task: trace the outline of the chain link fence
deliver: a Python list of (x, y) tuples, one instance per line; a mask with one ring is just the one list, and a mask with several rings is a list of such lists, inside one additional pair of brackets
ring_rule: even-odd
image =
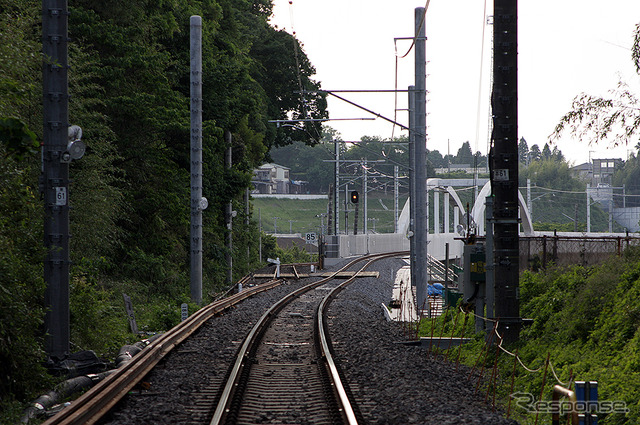
[(564, 236), (556, 235), (548, 236), (520, 236), (520, 269), (536, 271), (551, 264), (563, 266), (576, 264), (586, 266), (597, 264), (603, 261), (612, 255), (620, 255), (628, 246), (640, 246), (640, 237), (636, 236)]

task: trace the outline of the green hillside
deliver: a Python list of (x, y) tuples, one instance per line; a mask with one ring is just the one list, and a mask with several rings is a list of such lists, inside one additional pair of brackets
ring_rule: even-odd
[[(321, 219), (317, 215), (327, 213), (328, 199), (312, 200), (303, 200), (268, 198), (252, 198), (253, 213), (256, 220), (261, 217), (263, 231), (270, 233), (275, 232), (274, 221), (277, 228), (277, 233), (289, 233), (290, 229), (294, 233), (320, 232)], [(379, 233), (394, 233), (393, 198), (392, 193), (373, 192), (368, 195), (368, 216), (369, 220), (368, 229), (371, 233), (375, 229)], [(359, 209), (358, 232), (362, 232), (363, 226), (363, 199), (361, 195)], [(349, 232), (353, 233), (354, 204), (349, 204)], [(339, 221), (341, 230), (344, 230), (344, 200), (340, 206), (341, 213)], [(400, 197), (399, 207), (400, 211), (406, 200), (406, 194)], [(328, 220), (324, 218), (325, 228)]]

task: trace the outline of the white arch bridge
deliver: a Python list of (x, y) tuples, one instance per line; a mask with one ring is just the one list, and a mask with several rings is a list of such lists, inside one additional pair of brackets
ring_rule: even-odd
[[(428, 237), (428, 254), (440, 260), (444, 260), (446, 243), (449, 245), (449, 257), (453, 259), (462, 257), (463, 244), (462, 237), (469, 225), (480, 239), (485, 235), (485, 198), (491, 194), (491, 187), (488, 179), (436, 179), (428, 179), (427, 188), (431, 195), (426, 198), (431, 199), (427, 208), (430, 233)], [(523, 196), (519, 191), (520, 241), (520, 265), (521, 269), (552, 261), (558, 264), (592, 264), (611, 254), (620, 253), (627, 245), (640, 245), (640, 237), (636, 234), (618, 233), (550, 232), (534, 232), (530, 213)], [(327, 244), (327, 262), (331, 263), (345, 257), (402, 250), (409, 250), (409, 199), (399, 215), (396, 233), (388, 234), (332, 235), (325, 236)], [(478, 192), (477, 188), (482, 187), (475, 197), (470, 213), (465, 212), (466, 208), (457, 192), (455, 187), (474, 188), (474, 192)]]

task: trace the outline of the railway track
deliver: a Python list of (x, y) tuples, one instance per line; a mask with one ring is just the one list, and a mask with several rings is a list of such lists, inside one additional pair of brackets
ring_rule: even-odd
[[(338, 285), (333, 275), (317, 281), (296, 290), (271, 307), (251, 330), (242, 344), (225, 384), (218, 379), (212, 380), (208, 388), (203, 388), (196, 406), (185, 409), (202, 417), (213, 412), (213, 418), (209, 423), (254, 423), (259, 422), (282, 423), (299, 422), (304, 419), (308, 423), (356, 423), (358, 415), (350, 403), (331, 355), (330, 342), (326, 336), (326, 321), (323, 312), (330, 300), (339, 290), (350, 282), (374, 260), (401, 254), (395, 253), (358, 258), (338, 271), (355, 268), (353, 277)], [(175, 347), (182, 343), (199, 328), (217, 314), (248, 297), (279, 285), (281, 281), (271, 281), (207, 306), (151, 344), (128, 365), (118, 370), (58, 414), (48, 420), (45, 424), (90, 424), (98, 422), (121, 399), (129, 392)]]

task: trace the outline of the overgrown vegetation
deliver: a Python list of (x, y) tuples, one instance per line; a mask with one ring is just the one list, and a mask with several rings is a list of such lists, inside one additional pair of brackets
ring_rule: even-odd
[[(91, 349), (110, 360), (122, 344), (140, 338), (129, 331), (121, 293), (130, 295), (141, 331), (164, 332), (179, 321), (180, 303), (189, 301), (189, 193), (190, 189), (189, 58), (189, 16), (200, 15), (203, 19), (203, 120), (204, 194), (209, 200), (209, 207), (204, 213), (204, 296), (206, 301), (224, 289), (226, 275), (224, 206), (231, 201), (238, 214), (234, 222), (234, 278), (258, 267), (258, 217), (245, 217), (244, 192), (250, 185), (252, 170), (262, 162), (271, 147), (289, 144), (291, 128), (276, 128), (267, 121), (294, 117), (321, 118), (327, 117), (325, 95), (305, 95), (304, 105), (299, 91), (319, 89), (312, 77), (315, 71), (296, 38), (267, 24), (272, 8), (271, 0), (233, 0), (177, 1), (157, 3), (80, 0), (69, 5), (69, 61), (70, 123), (82, 127), (87, 150), (84, 157), (70, 165), (71, 247), (71, 350)], [(40, 170), (39, 147), (42, 141), (42, 62), (41, 5), (21, 0), (0, 0), (0, 406), (3, 421), (14, 424), (16, 417), (4, 412), (20, 410), (20, 405), (51, 385), (43, 368), (42, 331), (44, 309), (42, 201), (37, 187)], [(321, 125), (309, 122), (295, 139), (314, 144)], [(233, 168), (224, 168), (225, 132), (233, 133)], [(300, 252), (276, 252), (277, 246), (265, 244), (263, 256), (302, 257)]]
[[(550, 366), (547, 370), (545, 385), (542, 389), (547, 354), (559, 380), (566, 384), (577, 380), (598, 381), (599, 400), (622, 401), (629, 410), (627, 414), (621, 413), (599, 414), (599, 423), (607, 425), (627, 425), (640, 423), (640, 250), (630, 247), (621, 258), (614, 256), (601, 265), (589, 267), (574, 266), (566, 269), (554, 268), (536, 273), (525, 271), (520, 278), (520, 316), (533, 319), (532, 325), (522, 329), (520, 342), (504, 347), (511, 352), (517, 352), (525, 366), (538, 372), (529, 372), (517, 363), (513, 393), (531, 393), (538, 401), (542, 390), (543, 400), (550, 401), (553, 385), (558, 383)], [(462, 347), (461, 357), (466, 364), (478, 370), (484, 366), (484, 379), (489, 382), (496, 355), (494, 346), (483, 354), (484, 334), (474, 335), (474, 319), (469, 317), (465, 331), (467, 337), (474, 336), (474, 341)], [(515, 358), (500, 351), (497, 362), (499, 370), (497, 400), (506, 411), (508, 402)], [(451, 309), (448, 314), (433, 323), (435, 336), (451, 336), (454, 327), (456, 311)], [(511, 411), (522, 425), (535, 423), (535, 414), (529, 414), (512, 402)], [(426, 321), (421, 324), (421, 336), (431, 336), (432, 321)], [(460, 314), (454, 335), (461, 336), (464, 318)], [(540, 414), (539, 423), (550, 423), (550, 414)], [(450, 361), (456, 361), (458, 353), (457, 347), (448, 354)], [(486, 383), (479, 387), (482, 394), (487, 392)], [(473, 377), (469, 385), (475, 385), (477, 381)], [(491, 399), (493, 387), (488, 391)]]

